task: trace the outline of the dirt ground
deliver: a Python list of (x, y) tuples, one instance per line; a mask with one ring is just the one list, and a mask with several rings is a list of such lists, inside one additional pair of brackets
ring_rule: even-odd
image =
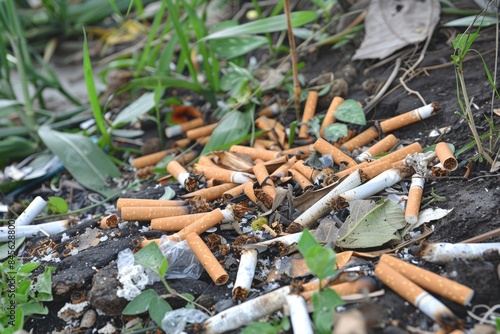
[[(82, 237), (97, 229), (102, 236), (107, 235), (108, 239), (68, 257), (62, 257), (60, 262), (42, 262), (58, 267), (53, 276), (54, 301), (48, 304), (50, 315), (30, 318), (26, 325), (36, 333), (68, 332), (73, 333), (92, 333), (111, 322), (119, 332), (132, 318), (119, 315), (127, 302), (115, 296), (119, 283), (116, 279), (116, 259), (118, 252), (126, 248), (134, 249), (139, 236), (158, 237), (160, 232), (142, 230), (148, 222), (130, 222), (119, 228), (106, 231), (99, 231), (97, 215), (115, 212), (114, 202), (97, 207), (76, 219), (79, 223), (65, 233), (71, 238), (62, 241), (62, 234), (50, 237), (60, 255), (67, 248), (79, 247), (84, 241)], [(468, 162), (475, 154), (475, 147), (458, 157), (460, 167), (449, 175), (426, 181), (423, 205), (431, 200), (431, 192), (445, 198), (428, 206), (454, 210), (444, 218), (430, 223), (435, 230), (425, 241), (456, 243), (499, 228), (500, 173), (490, 173), (487, 163)], [(453, 51), (449, 37), (460, 30), (437, 27), (423, 61), (407, 84), (412, 89), (419, 92), (427, 103), (435, 102), (441, 109), (434, 117), (393, 132), (396, 137), (406, 143), (419, 142), (424, 148), (441, 140), (450, 143), (458, 149), (471, 142), (471, 133), (467, 123), (455, 113), (459, 108), (456, 96), (456, 81), (454, 69), (450, 64), (450, 55)], [(400, 251), (406, 258), (424, 268), (472, 288), (475, 293), (470, 305), (463, 307), (438, 296), (464, 323), (464, 329), (470, 332), (479, 321), (470, 315), (472, 311), (480, 319), (487, 309), (473, 309), (479, 305), (494, 306), (500, 302), (499, 256), (493, 256), (487, 260), (475, 261), (454, 260), (444, 265), (431, 264), (420, 260), (415, 253), (416, 243)], [(347, 305), (344, 309), (358, 308), (370, 321), (369, 333), (416, 333), (435, 332), (438, 328), (432, 320), (379, 282), (385, 294)], [(394, 60), (366, 72), (377, 61), (351, 61), (351, 57), (359, 44), (359, 40), (333, 51), (325, 47), (316, 52), (299, 55), (306, 60), (306, 67), (300, 71), (308, 82), (327, 72), (338, 73), (347, 64), (354, 65), (358, 74), (352, 78), (346, 96), (365, 104), (370, 96), (363, 88), (363, 83), (369, 79), (384, 83), (394, 66)], [(188, 292), (194, 295), (199, 303), (208, 308), (220, 310), (235, 304), (231, 297), (231, 288), (225, 284), (217, 287), (205, 273), (197, 280), (169, 280), (171, 287), (180, 293)], [(489, 130), (484, 115), (489, 116), (491, 93), (480, 59), (476, 57), (466, 62), (464, 73), (469, 93), (478, 108), (475, 112), (475, 120), (480, 134)], [(391, 86), (392, 91), (368, 114), (369, 124), (409, 111), (421, 105), (420, 99), (402, 89), (397, 79)], [(91, 303), (89, 308), (102, 311), (91, 328), (81, 328), (78, 321), (65, 322), (56, 315), (65, 303), (82, 296)], [(474, 46), (483, 56), (488, 65), (493, 69), (495, 32), (493, 28), (485, 28)], [(144, 183), (141, 191), (125, 193), (123, 197), (146, 198), (159, 198), (163, 193), (163, 187), (157, 187), (155, 180)], [(67, 189), (55, 194), (46, 186), (23, 195), (27, 200), (38, 195), (69, 197)], [(403, 59), (402, 69), (408, 68), (420, 55), (421, 48), (409, 47)], [(73, 206), (89, 205), (88, 191), (75, 189), (72, 192)], [(24, 250), (25, 257), (35, 253), (35, 247), (48, 242), (47, 237), (30, 240)], [(227, 260), (224, 265), (229, 274), (229, 282), (234, 282), (238, 265)], [(448, 132), (439, 137), (429, 137), (431, 131), (450, 126)], [(215, 231), (231, 243), (236, 237), (235, 232)], [(331, 97), (321, 99), (317, 111), (324, 112), (328, 107)], [(263, 293), (263, 284), (255, 280), (255, 290), (251, 298)], [(181, 300), (170, 298), (169, 302), (174, 308), (184, 306)], [(367, 261), (368, 272), (371, 276), (376, 259)], [(291, 278), (282, 277), (277, 280), (279, 285), (290, 284)], [(258, 256), (263, 258), (277, 256), (269, 251)], [(500, 117), (496, 116), (493, 123), (500, 127)], [(487, 242), (500, 242), (500, 237), (493, 237)], [(162, 294), (164, 289), (158, 283), (155, 287)], [(143, 317), (144, 327), (148, 327), (148, 317)], [(470, 176), (464, 178), (467, 168), (471, 169)], [(179, 190), (175, 183), (170, 183), (172, 187)]]

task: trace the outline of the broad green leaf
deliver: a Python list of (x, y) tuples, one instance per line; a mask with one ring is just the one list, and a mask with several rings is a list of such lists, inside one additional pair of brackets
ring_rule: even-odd
[(173, 199), (176, 195), (176, 193), (171, 187), (167, 186), (168, 187), (164, 187), (165, 191), (163, 195), (158, 199), (162, 200), (169, 200)]
[(40, 263), (38, 262), (29, 262), (31, 263), (27, 263), (21, 266), (18, 270), (19, 273), (30, 273), (34, 270), (39, 267)]
[(467, 53), (475, 39), (479, 37), (479, 32), (474, 32), (476, 33), (468, 34), (458, 34), (452, 42), (454, 49), (457, 49), (461, 51), (460, 55), (462, 59), (466, 52)]
[(51, 196), (48, 198), (48, 202), (47, 205), (49, 210), (54, 213), (64, 213), (68, 211), (68, 204), (64, 199), (60, 197)]
[(87, 137), (80, 134), (72, 134), (55, 131), (44, 125), (40, 127), (38, 132), (40, 137), (45, 144), (59, 159), (71, 175), (82, 185), (107, 197), (114, 195), (118, 191), (107, 185), (110, 179), (121, 175), (119, 170), (102, 150)]
[(21, 307), (17, 307), (15, 312), (15, 316), (14, 329), (19, 330), (23, 329), (24, 327), (24, 317), (25, 315)]
[(281, 327), (277, 326), (273, 326), (272, 324), (265, 322), (254, 322), (247, 326), (242, 332), (242, 334), (277, 334), (281, 331)]
[(321, 334), (328, 334), (332, 333), (332, 328), (334, 320), (334, 314), (335, 308), (344, 304), (343, 300), (340, 297), (334, 290), (327, 288), (327, 289), (320, 291), (315, 292), (312, 297), (313, 301), (314, 310), (313, 317), (313, 322), (315, 327), (316, 333)]
[(37, 302), (27, 302), (29, 303), (24, 303), (19, 305), (19, 308), (21, 308), (23, 312), (24, 316), (27, 316), (35, 314), (45, 315), (48, 314), (48, 308)]
[(471, 16), (460, 18), (446, 23), (442, 26), (449, 27), (467, 27), (472, 25), (474, 27), (484, 27), (496, 24), (498, 23), (495, 17), (487, 16), (480, 18), (474, 15), (475, 16)]
[(149, 314), (151, 317), (160, 328), (161, 326), (162, 320), (166, 313), (172, 310), (172, 308), (169, 304), (168, 302), (167, 302), (159, 296), (158, 295), (156, 296), (151, 298), (149, 305)]
[(211, 135), (210, 139), (202, 151), (201, 156), (213, 150), (219, 150), (225, 144), (239, 139), (247, 135), (252, 125), (253, 120), (250, 116), (250, 113), (243, 113), (239, 111), (233, 111), (222, 119)]
[(388, 199), (384, 199), (379, 203), (367, 200), (358, 200), (350, 202), (350, 215), (346, 220), (338, 232), (336, 245), (340, 247), (353, 249), (356, 248), (367, 248), (380, 246), (392, 240), (402, 240), (398, 231), (406, 226), (404, 218), (404, 212), (400, 206)]
[(44, 269), (44, 273), (39, 275), (35, 284), (35, 288), (38, 294), (37, 299), (40, 301), (52, 301), (52, 282), (51, 284), (52, 273), (56, 268), (52, 266), (46, 266)]
[(298, 247), (305, 259), (308, 267), (314, 275), (321, 279), (328, 277), (335, 274), (336, 270), (335, 268), (336, 256), (335, 252), (329, 248), (323, 248), (315, 239), (309, 230), (305, 229), (298, 243)]
[(252, 51), (257, 49), (262, 46), (266, 45), (268, 41), (266, 37), (260, 36), (250, 36), (246, 37), (231, 37), (212, 40), (210, 44), (214, 48), (216, 53), (224, 58), (229, 59), (244, 55)]
[[(286, 30), (287, 28), (285, 15), (281, 14), (273, 17), (265, 18), (222, 30), (211, 34), (203, 39), (203, 40), (233, 37), (243, 35), (248, 35), (266, 33)], [(292, 26), (295, 27), (301, 26), (315, 20), (319, 15), (313, 11), (300, 11), (291, 13)]]
[(14, 248), (10, 248), (12, 247), (12, 243), (8, 243), (8, 242), (1, 245), (0, 246), (0, 261), (8, 257), (11, 253), (11, 252), (15, 252), (23, 243), (25, 241), (26, 237), (20, 237), (22, 238), (15, 239), (14, 246)]
[(149, 244), (136, 253), (134, 255), (135, 262), (145, 267), (149, 268), (161, 276), (163, 276), (168, 268), (168, 262), (166, 258), (162, 253), (157, 244), (153, 242)]
[(37, 144), (25, 138), (18, 136), (12, 135), (0, 141), (0, 164), (4, 164), (10, 161), (8, 159), (21, 159), (26, 157), (36, 152), (37, 148)]
[(152, 289), (147, 289), (137, 296), (131, 301), (128, 304), (122, 312), (123, 315), (135, 315), (140, 314), (145, 312), (149, 310), (150, 301), (154, 298), (159, 297), (156, 291)]
[(120, 88), (117, 92), (118, 95), (122, 93), (133, 88), (140, 88), (153, 90), (157, 88), (159, 85), (164, 88), (170, 88), (174, 87), (187, 89), (201, 94), (206, 93), (206, 89), (204, 89), (201, 85), (185, 80), (164, 75), (156, 75), (154, 76), (144, 77), (131, 80), (131, 81)]
[(335, 113), (335, 118), (343, 122), (354, 124), (362, 125), (366, 125), (366, 118), (362, 108), (357, 101), (351, 99), (347, 99), (340, 105)]
[(330, 142), (335, 142), (341, 138), (342, 138), (348, 135), (348, 126), (342, 123), (334, 123), (326, 127), (324, 131), (325, 139)]
[(135, 120), (140, 116), (149, 112), (155, 105), (154, 92), (150, 92), (144, 94), (121, 111), (113, 121), (112, 123), (112, 127), (118, 127), (129, 123)]
[(143, 130), (125, 129), (113, 129), (112, 128), (111, 133), (114, 137), (131, 138), (135, 138), (144, 135), (145, 132)]

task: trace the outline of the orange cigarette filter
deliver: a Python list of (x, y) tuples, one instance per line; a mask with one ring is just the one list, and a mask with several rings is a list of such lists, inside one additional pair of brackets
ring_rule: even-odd
[(292, 175), (293, 180), (297, 182), (299, 184), (303, 191), (305, 191), (313, 188), (313, 184), (310, 182), (308, 178), (298, 171), (292, 168), (288, 170)]
[(433, 103), (416, 109), (412, 110), (400, 115), (391, 118), (384, 121), (380, 122), (380, 126), (381, 130), (385, 133), (391, 132), (395, 130), (427, 118), (435, 114), (439, 108), (436, 104)]
[(213, 227), (217, 225), (224, 219), (224, 215), (220, 209), (216, 209), (205, 215), (191, 224), (188, 225), (173, 235), (169, 236), (169, 239), (176, 241), (180, 241), (185, 240), (186, 236), (193, 232), (197, 234), (200, 234)]
[(340, 179), (341, 178), (347, 175), (349, 175), (353, 172), (359, 169), (365, 168), (365, 167), (369, 166), (369, 163), (367, 162), (363, 162), (357, 165), (343, 170), (339, 172), (335, 173), (335, 176)]
[[(236, 175), (240, 175), (241, 173), (225, 169), (215, 166), (210, 166), (195, 164), (194, 169), (195, 173), (203, 173), (207, 179), (214, 179), (225, 182), (232, 183), (243, 183), (245, 182), (240, 182), (239, 177), (236, 181)], [(242, 177), (249, 180), (245, 181), (251, 180), (246, 177)]]
[(179, 176), (183, 174), (189, 174), (187, 171), (178, 161), (174, 160), (170, 162), (169, 162), (166, 167), (167, 172), (171, 174), (175, 179), (179, 181)]
[(243, 191), (246, 196), (254, 203), (256, 204), (259, 202), (255, 194), (253, 187), (253, 182), (249, 181), (244, 184), (244, 189)]
[(302, 145), (304, 146), (300, 146), (292, 148), (287, 149), (282, 151), (281, 153), (284, 155), (296, 155), (300, 154), (309, 155), (311, 154), (312, 145)]
[(121, 212), (121, 216), (123, 220), (129, 221), (133, 220), (144, 221), (149, 221), (156, 218), (185, 215), (189, 214), (189, 210), (187, 206), (174, 206), (170, 207), (122, 207)]
[(387, 170), (388, 170), (394, 167), (393, 165), (394, 163), (390, 161), (381, 161), (383, 162), (375, 163), (370, 163), (363, 167), (361, 169), (362, 174), (365, 179), (371, 179)]
[(100, 222), (100, 228), (104, 229), (109, 228), (114, 228), (118, 226), (119, 220), (117, 215), (115, 214), (110, 214), (110, 215), (103, 217)]
[(387, 152), (398, 143), (397, 139), (394, 135), (390, 134), (384, 138), (357, 156), (359, 157), (355, 158), (359, 161), (363, 161), (371, 159), (374, 156)]
[(208, 136), (212, 135), (211, 134), (218, 124), (219, 123), (215, 123), (203, 126), (193, 129), (187, 131), (186, 134), (187, 138), (191, 140), (196, 140), (203, 137)]
[(343, 144), (342, 146), (350, 152), (352, 152), (357, 148), (363, 147), (363, 146), (368, 144), (379, 136), (379, 132), (375, 126), (372, 126), (367, 129), (348, 141)]
[(424, 182), (424, 178), (417, 174), (412, 175), (412, 179), (408, 195), (408, 197), (405, 209), (405, 220), (408, 224), (413, 225), (417, 224), (419, 216), (421, 201), (423, 192)]
[[(334, 290), (341, 296), (345, 296), (349, 295), (362, 293), (366, 291), (371, 292), (375, 291), (377, 285), (374, 279), (368, 276), (363, 276), (354, 281), (340, 283), (336, 284), (332, 284), (327, 287)], [(310, 299), (315, 291), (319, 290), (319, 285), (317, 281), (313, 281), (315, 282), (310, 282), (303, 285), (304, 290), (301, 294), (305, 299)]]
[(274, 182), (272, 180), (269, 176), (266, 166), (262, 163), (258, 164), (256, 164), (253, 168), (254, 173), (257, 180), (263, 191), (268, 195), (274, 200), (276, 194)]
[(275, 102), (270, 105), (260, 110), (257, 114), (259, 116), (264, 116), (271, 117), (279, 114), (280, 110), (280, 106), (279, 102)]
[(168, 200), (148, 199), (126, 198), (118, 198), (116, 205), (118, 211), (121, 211), (123, 207), (164, 207), (179, 206), (183, 206), (187, 204), (184, 200)]
[(453, 171), (458, 167), (458, 163), (453, 153), (447, 143), (443, 142), (441, 142), (436, 145), (435, 150), (437, 156), (439, 160), (442, 164), (445, 170), (449, 171)]
[(198, 140), (198, 144), (202, 146), (205, 146), (208, 142), (210, 140), (211, 136), (205, 136), (203, 137)]
[(257, 148), (257, 145), (262, 146), (267, 149), (269, 150), (276, 151), (281, 151), (281, 150), (278, 144), (275, 142), (271, 140), (267, 139), (259, 139), (261, 138), (254, 140), (254, 147)]
[(286, 162), (283, 164), (273, 172), (272, 173), (270, 176), (273, 180), (279, 179), (288, 175), (288, 170), (294, 165), (297, 160), (298, 159), (294, 156), (293, 156)]
[(314, 181), (320, 172), (320, 171), (314, 169), (308, 166), (304, 165), (304, 161), (302, 160), (298, 160), (293, 166), (292, 168), (299, 172), (308, 179)]
[(263, 149), (259, 149), (251, 147), (244, 146), (238, 145), (233, 145), (228, 151), (232, 153), (243, 154), (249, 155), (253, 160), (257, 159), (261, 159), (267, 161), (272, 160), (281, 156), (282, 154), (279, 152)]
[(408, 154), (420, 153), (424, 152), (421, 146), (418, 142), (416, 142), (409, 145), (391, 153), (384, 156), (370, 163), (375, 163), (385, 161), (389, 161), (394, 162), (399, 161), (405, 159)]
[(184, 133), (189, 130), (193, 129), (198, 128), (204, 125), (204, 122), (202, 118), (195, 118), (195, 119), (172, 126), (166, 128), (165, 130), (165, 134), (167, 138), (171, 138)]
[(197, 220), (208, 214), (208, 212), (202, 212), (204, 213), (199, 213), (179, 216), (158, 218), (152, 219), (150, 224), (150, 228), (154, 230), (158, 230), (170, 232), (176, 232), (193, 223)]
[(185, 148), (191, 144), (191, 140), (188, 138), (181, 138), (183, 139), (176, 140), (172, 145), (172, 147), (177, 148)]
[(356, 161), (343, 152), (339, 149), (334, 146), (327, 141), (321, 138), (317, 138), (319, 139), (313, 144), (313, 149), (322, 154), (331, 154), (333, 159), (334, 163), (338, 165), (345, 164), (350, 167), (357, 165)]
[(344, 101), (345, 100), (341, 97), (337, 96), (333, 98), (325, 116), (321, 125), (320, 130), (319, 132), (321, 136), (324, 136), (324, 132), (326, 127), (332, 124), (336, 121), (334, 114), (338, 108)]
[(201, 165), (213, 166), (217, 166), (217, 165), (212, 159), (213, 155), (204, 155), (199, 158), (197, 163)]
[(229, 189), (223, 193), (222, 197), (226, 200), (231, 199), (240, 195), (243, 194), (243, 191), (246, 184), (244, 183), (237, 185), (237, 186), (230, 189)]
[(133, 167), (137, 168), (137, 169), (155, 165), (168, 155), (171, 154), (178, 152), (178, 149), (169, 149), (146, 155), (133, 159), (131, 163)]
[(174, 160), (185, 166), (195, 159), (198, 155), (198, 152), (192, 151), (188, 151), (190, 152), (186, 152), (177, 156)]
[(221, 285), (226, 283), (229, 277), (227, 273), (218, 261), (205, 243), (197, 233), (192, 232), (185, 238), (190, 248), (203, 266), (216, 285)]
[(447, 278), (401, 260), (395, 257), (385, 254), (381, 256), (380, 261), (387, 264), (393, 269), (424, 289), (441, 296), (461, 305), (466, 306), (470, 303), (474, 294), (474, 291), (468, 287)]
[(298, 138), (308, 138), (309, 136), (308, 132), (306, 131), (310, 128), (307, 124), (308, 121), (314, 117), (317, 104), (318, 100), (318, 92), (314, 91), (309, 91), (305, 106), (303, 115), (302, 120), (302, 124), (300, 128)]
[(219, 185), (206, 188), (195, 191), (182, 196), (183, 198), (200, 197), (205, 200), (210, 202), (221, 198), (224, 193), (229, 190), (238, 186), (240, 184), (234, 183), (224, 183)]
[(157, 238), (155, 239), (146, 239), (141, 241), (140, 246), (142, 248), (146, 247), (148, 245), (153, 242), (157, 242), (155, 243), (159, 244), (161, 240), (161, 238)]
[(265, 116), (259, 116), (255, 121), (255, 125), (260, 129), (267, 131), (267, 136), (273, 141), (283, 146), (285, 143), (286, 134), (285, 133), (285, 128), (282, 124), (275, 120), (269, 118)]

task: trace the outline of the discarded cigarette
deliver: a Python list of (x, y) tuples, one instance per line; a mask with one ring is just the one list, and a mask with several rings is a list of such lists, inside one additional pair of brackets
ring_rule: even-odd
[(273, 172), (270, 176), (273, 180), (275, 180), (279, 179), (288, 175), (288, 171), (293, 165), (297, 160), (298, 159), (294, 156), (293, 156), (285, 163), (283, 164)]
[(254, 173), (257, 180), (263, 191), (274, 200), (276, 194), (275, 187), (274, 183), (271, 178), (270, 178), (265, 165), (262, 163), (258, 164), (256, 164), (253, 168)]
[(181, 188), (185, 188), (188, 180), (190, 176), (190, 173), (178, 162), (174, 160), (170, 162), (169, 162), (166, 167), (167, 171), (179, 182)]
[(189, 210), (187, 206), (174, 206), (172, 207), (122, 207), (121, 212), (121, 216), (122, 220), (128, 221), (132, 221), (136, 220), (141, 221), (149, 221), (156, 218), (185, 215), (189, 214)]
[(286, 302), (285, 296), (290, 293), (290, 286), (286, 286), (257, 297), (225, 310), (208, 319), (201, 324), (201, 332), (205, 334), (212, 334), (228, 332), (229, 331), (240, 328), (254, 321), (256, 321), (281, 309)]
[(348, 141), (343, 144), (342, 147), (346, 149), (350, 152), (352, 152), (357, 148), (363, 147), (363, 146), (368, 144), (379, 136), (379, 132), (375, 126), (372, 126), (367, 129)]
[(197, 220), (208, 214), (208, 212), (199, 213), (186, 215), (158, 218), (151, 219), (150, 228), (154, 230), (159, 230), (171, 232), (176, 232), (193, 223)]
[(303, 297), (299, 295), (294, 294), (290, 294), (285, 296), (286, 301), (290, 311), (290, 315), (293, 331), (293, 333), (310, 334), (314, 333), (308, 311), (306, 303)]
[(302, 232), (297, 232), (299, 233), (294, 233), (271, 239), (253, 244), (249, 244), (241, 246), (242, 249), (256, 249), (260, 253), (264, 252), (270, 247), (274, 245), (283, 245), (291, 248), (290, 253), (296, 249), (291, 247), (296, 245), (302, 236)]
[(148, 199), (126, 198), (118, 198), (116, 205), (118, 211), (120, 212), (123, 207), (162, 207), (179, 206), (183, 206), (187, 204), (184, 200), (168, 200)]
[(246, 182), (243, 190), (244, 194), (254, 203), (256, 204), (259, 202), (256, 196), (253, 188), (254, 186), (253, 182)]
[(365, 161), (366, 162), (361, 162), (361, 163), (357, 165), (340, 171), (334, 174), (337, 179), (339, 179), (345, 176), (349, 175), (353, 172), (359, 169), (361, 169), (369, 166), (369, 163)]
[(267, 134), (270, 139), (283, 146), (285, 142), (286, 135), (284, 129), (286, 128), (282, 124), (277, 121), (273, 119), (268, 118), (265, 116), (260, 116), (255, 120), (255, 124), (257, 128), (267, 131)]
[(220, 198), (227, 191), (240, 185), (236, 183), (225, 183), (223, 184), (206, 188), (194, 191), (180, 197), (185, 198), (200, 197), (205, 200), (210, 202)]
[(434, 297), (407, 278), (392, 268), (384, 262), (379, 262), (375, 269), (375, 274), (381, 281), (395, 292), (419, 309), (425, 314), (438, 323), (445, 329), (450, 331), (460, 327), (460, 321), (447, 307)]
[(192, 161), (198, 156), (199, 152), (194, 151), (190, 151), (188, 152), (184, 152), (181, 154), (175, 157), (174, 161), (176, 161), (182, 165), (184, 165), (183, 166), (188, 164)]
[(309, 155), (311, 154), (311, 145), (302, 145), (304, 146), (300, 146), (284, 150), (282, 152), (283, 155), (296, 155), (300, 154)]
[(299, 160), (294, 164), (292, 168), (299, 172), (307, 178), (313, 182), (315, 182), (316, 181), (318, 176), (321, 172), (310, 167), (305, 165), (303, 160)]
[(201, 238), (196, 232), (191, 232), (186, 236), (186, 240), (190, 248), (205, 269), (216, 285), (220, 285), (225, 284), (228, 280), (228, 275), (222, 266), (218, 261), (205, 243)]
[(258, 253), (257, 250), (248, 248), (250, 249), (243, 249), (241, 252), (241, 256), (237, 274), (233, 290), (232, 289), (233, 298), (237, 300), (244, 300), (247, 296), (250, 290), (252, 282), (254, 277), (257, 261), (257, 257)]
[(330, 105), (324, 118), (319, 131), (320, 135), (324, 137), (324, 132), (326, 127), (334, 123), (336, 119), (335, 120), (334, 114), (338, 108), (344, 101), (345, 100), (341, 97), (337, 96), (332, 99), (332, 100)]
[(23, 237), (29, 238), (33, 238), (42, 235), (48, 236), (56, 234), (65, 231), (70, 225), (69, 220), (62, 220), (53, 222), (40, 224), (36, 225), (22, 225), (18, 226), (14, 225), (4, 226), (0, 227), (0, 242), (12, 242), (16, 239)]
[(397, 139), (394, 135), (390, 134), (357, 156), (356, 159), (357, 161), (362, 162), (366, 160), (370, 159), (374, 156), (387, 152), (393, 147), (397, 144), (398, 140)]
[(289, 171), (292, 175), (293, 180), (299, 184), (303, 191), (305, 191), (309, 189), (312, 189), (314, 186), (309, 180), (308, 178), (298, 171), (292, 168), (293, 169), (289, 169)]
[[(41, 196), (37, 196), (28, 206), (15, 221), (15, 226), (23, 226), (30, 225), (34, 220), (39, 213), (46, 207), (47, 203)], [(20, 237), (16, 235), (16, 238)]]
[(391, 256), (385, 254), (381, 256), (380, 261), (386, 263), (392, 268), (424, 289), (430, 292), (437, 294), (466, 307), (470, 302), (474, 294), (474, 291), (466, 286), (434, 273)]
[(410, 154), (418, 153), (422, 153), (423, 151), (422, 147), (421, 146), (418, 142), (416, 142), (409, 145), (398, 150), (388, 154), (372, 162), (373, 163), (375, 163), (385, 161), (389, 161), (394, 162), (399, 161), (404, 159)]
[(306, 131), (310, 128), (307, 124), (312, 117), (314, 116), (317, 104), (318, 98), (318, 92), (314, 91), (309, 91), (307, 99), (305, 104), (304, 111), (302, 119), (302, 124), (299, 131), (298, 138), (308, 138), (309, 136), (308, 132)]
[(110, 215), (103, 217), (100, 222), (100, 228), (104, 229), (109, 228), (114, 228), (118, 226), (119, 220), (117, 215), (115, 214), (110, 214)]
[(259, 139), (261, 138), (254, 140), (254, 147), (257, 147), (257, 145), (262, 146), (266, 149), (270, 150), (279, 151), (280, 151), (279, 145), (275, 142), (271, 140), (265, 139)]
[(258, 149), (251, 147), (244, 146), (238, 145), (234, 145), (230, 147), (229, 152), (233, 153), (250, 155), (249, 156), (253, 159), (261, 159), (267, 161), (272, 160), (281, 156), (282, 154), (279, 152), (275, 151)]
[(186, 131), (186, 136), (191, 140), (195, 140), (199, 139), (203, 137), (210, 136), (214, 129), (217, 127), (218, 123), (214, 123), (212, 124), (203, 126), (193, 129)]
[(188, 138), (181, 138), (183, 139), (176, 140), (172, 145), (173, 148), (185, 148), (189, 145), (190, 145), (192, 141)]
[(178, 150), (176, 149), (171, 149), (167, 150), (164, 150), (133, 159), (131, 163), (133, 167), (137, 168), (138, 169), (146, 167), (155, 165), (168, 155), (171, 154), (178, 152)]
[(215, 166), (210, 166), (195, 164), (194, 171), (195, 169), (195, 173), (203, 173), (207, 179), (216, 179), (224, 182), (237, 183), (242, 184), (240, 183), (245, 183), (252, 180), (253, 175), (248, 173), (242, 172), (237, 172), (230, 170), (225, 169)]
[(322, 154), (328, 154), (332, 155), (334, 163), (338, 165), (345, 164), (350, 167), (357, 165), (357, 162), (339, 149), (334, 146), (327, 141), (321, 138), (317, 138), (319, 139), (314, 143), (313, 148), (318, 152)]
[(369, 180), (374, 178), (375, 177), (388, 170), (395, 167), (394, 165), (399, 163), (398, 162), (394, 162), (385, 160), (387, 161), (376, 161), (368, 164), (360, 169), (364, 180)]
[(318, 221), (323, 215), (332, 210), (330, 203), (334, 200), (341, 194), (360, 185), (361, 183), (361, 178), (358, 170), (351, 174), (343, 180), (334, 188), (330, 192), (324, 196), (312, 206), (303, 213), (296, 219), (295, 219), (294, 223), (299, 224), (303, 227), (307, 227), (314, 222)]
[(231, 221), (235, 220), (233, 216), (231, 220), (232, 213), (228, 210), (215, 209), (208, 214), (202, 217), (191, 224), (188, 225), (182, 229), (178, 232), (168, 237), (173, 241), (181, 241), (185, 239), (187, 235), (193, 232), (200, 234), (213, 227), (219, 224), (222, 220), (227, 219)]
[(145, 247), (151, 243), (154, 242), (158, 244), (160, 243), (161, 239), (162, 238), (157, 238), (153, 239), (143, 239), (140, 244), (140, 248), (144, 248)]
[(237, 186), (227, 190), (222, 194), (223, 199), (228, 200), (243, 194), (244, 187), (246, 186), (246, 183), (245, 183), (237, 185)]
[[(344, 296), (366, 292), (373, 292), (377, 288), (377, 284), (374, 278), (367, 276), (363, 276), (353, 281), (327, 285), (329, 288), (336, 291), (340, 296)], [(320, 288), (319, 284), (319, 280), (314, 280), (303, 285), (304, 291), (300, 294), (308, 300), (312, 297), (312, 294)]]
[(422, 199), (423, 189), (425, 181), (423, 177), (417, 174), (413, 174), (412, 178), (405, 210), (405, 220), (408, 224), (412, 226), (417, 224), (419, 216), (421, 200)]
[(270, 105), (264, 108), (257, 113), (258, 116), (264, 116), (271, 117), (279, 114), (281, 109), (280, 110), (280, 106), (279, 102), (275, 102)]
[(434, 103), (415, 109), (400, 115), (396, 116), (384, 121), (380, 122), (380, 128), (384, 133), (388, 133), (424, 119), (428, 118), (433, 115), (438, 111), (439, 107)]
[(197, 143), (202, 146), (205, 146), (208, 142), (210, 140), (211, 136), (205, 136), (197, 140)]
[(428, 244), (424, 244), (419, 255), (423, 260), (434, 263), (446, 263), (455, 259), (470, 260), (481, 260), (485, 251), (492, 250), (498, 250), (500, 253), (500, 243), (471, 243), (467, 244), (461, 243), (454, 244), (450, 243), (430, 243)]
[(183, 123), (168, 127), (165, 130), (165, 134), (167, 138), (171, 138), (184, 133), (189, 130), (193, 129), (198, 128), (204, 125), (204, 122), (202, 118), (195, 118), (195, 119)]
[(437, 156), (439, 160), (442, 164), (445, 170), (449, 171), (453, 171), (458, 167), (458, 163), (452, 151), (448, 145), (447, 143), (441, 142), (436, 145), (435, 150)]

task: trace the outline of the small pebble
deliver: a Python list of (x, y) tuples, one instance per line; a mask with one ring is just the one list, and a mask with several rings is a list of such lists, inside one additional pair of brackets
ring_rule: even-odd
[(93, 327), (96, 321), (96, 317), (97, 315), (95, 311), (91, 309), (89, 309), (89, 310), (85, 312), (81, 320), (80, 327), (83, 328), (88, 328)]

